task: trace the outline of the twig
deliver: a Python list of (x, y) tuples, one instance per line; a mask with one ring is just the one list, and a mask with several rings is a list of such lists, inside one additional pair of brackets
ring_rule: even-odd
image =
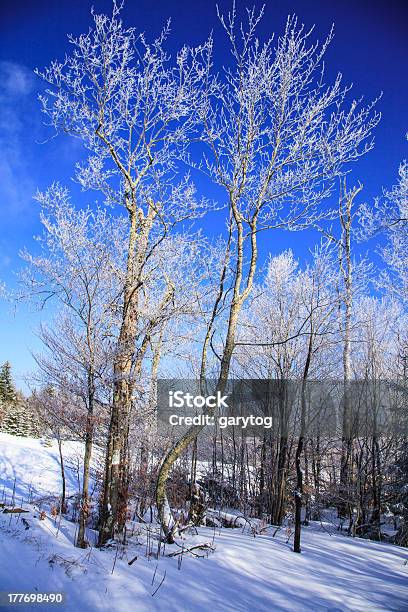
[(154, 596), (162, 585), (166, 577), (166, 569), (163, 576), (163, 577), (160, 583), (156, 589), (152, 594), (152, 598)]
[[(185, 548), (181, 546), (176, 543), (181, 549), (181, 551), (176, 551), (168, 554), (167, 556), (170, 557), (174, 557), (179, 555), (183, 555), (184, 553), (191, 552), (198, 549), (203, 550), (211, 550), (213, 553), (215, 550), (215, 546), (214, 546), (210, 543), (199, 544), (191, 547), (189, 548)], [(193, 556), (202, 557), (199, 555), (195, 555)]]
[(158, 564), (156, 564), (156, 565), (153, 576), (151, 584), (153, 586), (157, 570), (158, 566)]
[(113, 564), (111, 574), (115, 573), (114, 572), (115, 567), (118, 554), (118, 544), (116, 547), (116, 550)]

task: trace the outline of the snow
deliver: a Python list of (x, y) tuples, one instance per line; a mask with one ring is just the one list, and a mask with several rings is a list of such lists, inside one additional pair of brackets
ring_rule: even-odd
[[(27, 500), (30, 492), (35, 497), (61, 493), (61, 480), (59, 455), (57, 442), (53, 440), (50, 446), (44, 440), (20, 437), (0, 432), (0, 495), (4, 488), (11, 496), (15, 479), (16, 483), (16, 501), (19, 501), (22, 495)], [(76, 463), (81, 456), (83, 448), (79, 442), (63, 442), (63, 452), (66, 463)], [(78, 488), (77, 475), (69, 464), (66, 469), (67, 487), (67, 495), (75, 493)]]
[[(330, 525), (313, 524), (302, 531), (302, 554), (293, 554), (286, 530), (268, 529), (264, 535), (252, 536), (248, 528), (226, 529), (199, 528), (197, 535), (188, 536), (188, 545), (214, 541), (215, 552), (199, 558), (186, 554), (170, 558), (166, 555), (177, 548), (167, 547), (158, 559), (146, 556), (146, 526), (137, 525), (137, 531), (126, 549), (120, 546), (115, 560), (115, 548), (79, 550), (73, 547), (75, 526), (71, 521), (49, 517), (40, 521), (37, 507), (24, 504), (31, 511), (23, 516), (0, 513), (0, 591), (23, 592), (66, 592), (66, 602), (55, 609), (88, 611), (107, 610), (114, 612), (168, 610), (229, 611), (308, 610), (312, 607), (317, 611), (408, 610), (408, 550), (389, 544), (348, 537), (336, 532), (330, 533)], [(58, 446), (44, 447), (40, 441), (0, 434), (0, 502), (3, 489), (10, 495), (16, 478), (16, 491), (25, 496), (31, 485), (39, 496), (59, 493)], [(74, 442), (66, 445), (67, 454), (76, 455), (79, 449)], [(75, 492), (76, 475), (71, 473), (68, 478), (70, 492)], [(31, 610), (30, 605), (20, 604), (19, 610)], [(21, 517), (28, 521), (30, 528), (26, 530)], [(137, 560), (127, 565), (137, 555)]]

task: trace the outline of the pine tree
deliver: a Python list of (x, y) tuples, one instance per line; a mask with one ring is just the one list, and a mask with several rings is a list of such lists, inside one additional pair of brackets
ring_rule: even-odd
[(2, 366), (0, 370), (0, 400), (4, 403), (10, 403), (15, 401), (16, 397), (16, 393), (11, 374), (11, 367), (10, 362), (6, 361)]
[(29, 426), (26, 416), (24, 403), (19, 401), (14, 401), (14, 402), (6, 404), (6, 413), (1, 428), (3, 432), (13, 435), (26, 437), (30, 435)]
[(13, 382), (10, 363), (7, 360), (0, 369), (0, 428), (3, 432), (19, 436), (26, 436), (39, 437), (40, 433), (40, 429), (38, 417), (34, 412), (31, 406), (20, 392), (17, 392)]

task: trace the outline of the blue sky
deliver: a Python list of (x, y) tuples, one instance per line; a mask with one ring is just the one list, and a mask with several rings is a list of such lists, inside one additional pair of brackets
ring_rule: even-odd
[[(70, 185), (79, 202), (92, 201), (92, 194), (81, 195), (71, 179), (75, 162), (82, 153), (77, 141), (66, 138), (48, 139), (50, 132), (44, 127), (37, 96), (42, 85), (32, 72), (35, 67), (42, 68), (55, 58), (61, 58), (68, 49), (66, 33), (80, 34), (90, 26), (90, 6), (94, 6), (97, 12), (109, 11), (110, 2), (103, 0), (45, 0), (15, 1), (3, 0), (1, 9), (0, 46), (0, 278), (11, 289), (15, 284), (15, 272), (21, 265), (18, 252), (25, 247), (33, 249), (33, 236), (39, 232), (38, 209), (32, 197), (37, 188), (44, 189), (54, 180)], [(260, 37), (282, 29), (288, 14), (295, 13), (306, 26), (315, 25), (316, 36), (322, 39), (334, 22), (335, 37), (326, 57), (327, 72), (334, 77), (341, 70), (347, 83), (354, 83), (353, 96), (374, 99), (382, 90), (383, 96), (378, 106), (384, 117), (375, 134), (376, 148), (355, 166), (352, 177), (364, 183), (364, 199), (369, 201), (395, 181), (400, 160), (408, 157), (405, 134), (408, 129), (406, 114), (408, 105), (407, 50), (408, 31), (408, 3), (404, 1), (346, 0), (266, 0), (264, 17), (259, 28)], [(216, 42), (216, 61), (221, 65), (226, 52), (226, 41), (216, 17), (215, 3), (210, 0), (155, 0), (127, 0), (123, 13), (124, 22), (152, 35), (156, 34), (169, 16), (173, 19), (170, 46), (176, 49), (184, 42), (194, 45), (202, 41), (213, 30)], [(30, 351), (39, 347), (34, 331), (39, 321), (51, 313), (36, 313), (28, 306), (13, 306), (0, 299), (0, 364), (8, 358), (12, 363), (18, 386), (24, 387), (23, 375), (34, 366)], [(317, 237), (305, 232), (279, 236), (273, 243), (273, 251), (278, 252), (290, 246), (301, 259)], [(215, 217), (206, 221), (208, 231), (218, 232)], [(253, 4), (237, 0), (238, 13)], [(230, 3), (223, 0), (218, 4), (222, 10), (228, 10)]]

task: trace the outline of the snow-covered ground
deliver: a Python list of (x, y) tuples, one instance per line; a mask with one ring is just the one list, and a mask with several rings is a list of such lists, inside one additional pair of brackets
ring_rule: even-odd
[[(169, 546), (158, 559), (146, 556), (146, 527), (136, 524), (135, 533), (126, 548), (98, 550), (94, 549), (80, 550), (73, 547), (75, 525), (67, 520), (54, 520), (50, 515), (39, 521), (39, 510), (35, 505), (23, 505), (31, 511), (22, 516), (0, 513), (0, 591), (23, 592), (66, 592), (65, 603), (55, 608), (67, 610), (107, 610), (120, 612), (154, 610), (244, 611), (283, 610), (299, 611), (311, 609), (337, 611), (408, 610), (408, 550), (391, 545), (351, 538), (335, 532), (331, 533), (328, 525), (314, 524), (303, 530), (302, 555), (292, 553), (285, 530), (268, 529), (265, 534), (254, 537), (246, 530), (200, 528), (197, 535), (188, 537), (188, 544), (207, 542), (215, 544), (215, 552), (199, 558), (184, 554), (180, 565), (180, 556), (168, 557)], [(22, 497), (26, 500), (31, 487), (34, 498), (60, 493), (58, 446), (46, 447), (39, 441), (0, 434), (0, 501), (4, 490), (9, 500), (16, 482), (16, 503)], [(77, 475), (69, 469), (68, 490), (74, 493)], [(69, 443), (66, 450), (74, 459), (79, 450), (78, 445)], [(38, 609), (33, 606), (20, 604), (18, 610)], [(157, 543), (153, 541), (152, 552), (157, 549)]]

